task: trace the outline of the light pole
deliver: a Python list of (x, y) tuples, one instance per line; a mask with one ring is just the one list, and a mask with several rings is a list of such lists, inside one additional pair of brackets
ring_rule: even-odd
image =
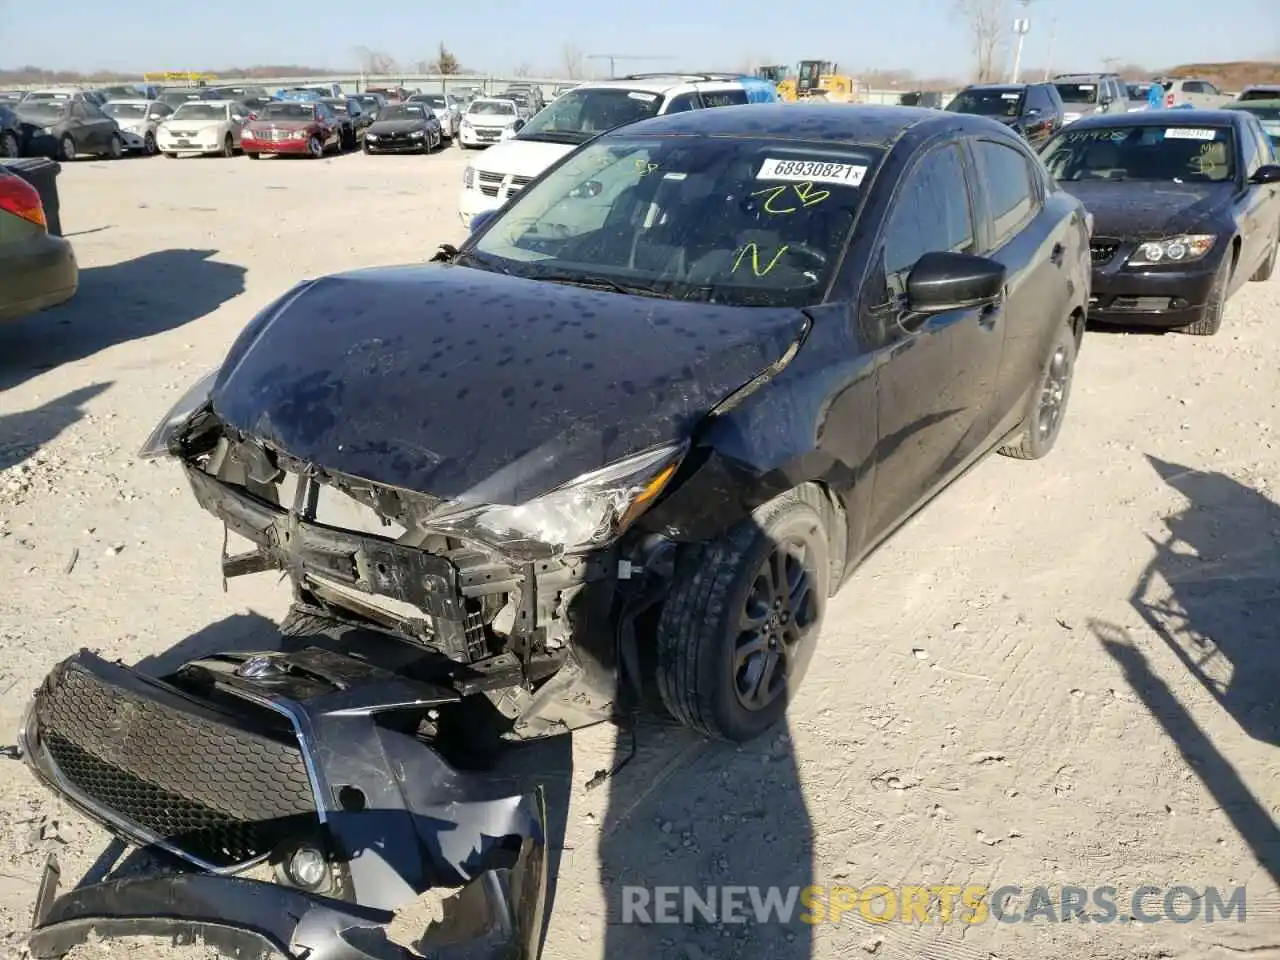
[[(1010, 83), (1017, 83), (1020, 73), (1024, 42), (1030, 27), (1029, 17), (1017, 17), (1013, 23), (1013, 31), (1017, 37), (1011, 78)], [(1024, 0), (1020, 5), (1025, 13), (1028, 6), (1028, 0)]]

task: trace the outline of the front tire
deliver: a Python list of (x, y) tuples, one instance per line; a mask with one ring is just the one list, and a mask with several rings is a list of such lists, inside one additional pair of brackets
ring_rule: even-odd
[(717, 540), (696, 547), (682, 557), (658, 624), (656, 676), (658, 691), (668, 711), (683, 724), (707, 736), (733, 742), (747, 742), (779, 722), (803, 677), (813, 654), (825, 609), (831, 573), (823, 494), (814, 486), (806, 485), (783, 494), (760, 507)]
[(117, 134), (113, 134), (109, 142), (107, 156), (109, 159), (118, 160), (122, 158), (124, 153), (124, 147), (122, 138)]
[(224, 158), (234, 158), (235, 154), (234, 140), (231, 134), (227, 134), (224, 139), (221, 154)]
[(145, 135), (143, 150), (145, 156), (154, 156), (157, 152), (157, 145), (154, 134), (155, 133), (149, 132)]
[(1031, 397), (1024, 421), (1023, 432), (1016, 443), (1000, 447), (999, 453), (1016, 459), (1033, 460), (1046, 456), (1053, 449), (1065, 417), (1079, 344), (1074, 326), (1069, 320), (1061, 325), (1049, 351), (1042, 370), (1042, 375)]
[(1191, 335), (1202, 336), (1213, 336), (1221, 329), (1233, 267), (1233, 258), (1224, 256), (1215, 279), (1201, 316), (1198, 320), (1181, 328), (1180, 332)]
[(19, 141), (13, 133), (7, 132), (0, 136), (0, 158), (18, 158), (20, 151)]
[(76, 159), (78, 149), (74, 139), (70, 134), (64, 134), (59, 142), (58, 159), (64, 162), (70, 162)]
[(316, 136), (312, 136), (308, 142), (308, 155), (313, 159), (320, 159), (323, 157), (325, 148), (322, 140)]
[(258, 160), (260, 155), (256, 152), (246, 152), (246, 157), (251, 160)]

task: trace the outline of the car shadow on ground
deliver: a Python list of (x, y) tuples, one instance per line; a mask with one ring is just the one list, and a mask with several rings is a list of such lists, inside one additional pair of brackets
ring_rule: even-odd
[(1148, 456), (1148, 461), (1161, 478), (1190, 501), (1186, 508), (1165, 519), (1166, 533), (1151, 540), (1156, 553), (1131, 592), (1131, 604), (1201, 684), (1252, 738), (1280, 746), (1280, 714), (1275, 693), (1280, 687), (1280, 640), (1276, 632), (1280, 617), (1280, 508), (1267, 496), (1222, 473), (1200, 471)]
[(245, 267), (215, 261), (216, 250), (174, 249), (153, 252), (115, 265), (81, 269), (78, 293), (62, 306), (0, 324), (0, 390), (11, 388), (45, 370), (92, 355), (106, 348), (180, 327), (204, 316), (245, 290)]
[(0, 416), (0, 472), (27, 460), (42, 447), (84, 417), (84, 405), (109, 388), (112, 384), (108, 382), (83, 387), (29, 410)]
[[(1190, 501), (1185, 508), (1165, 518), (1166, 533), (1151, 540), (1155, 553), (1130, 594), (1130, 604), (1197, 682), (1249, 737), (1271, 744), (1280, 744), (1280, 712), (1274, 692), (1280, 687), (1280, 646), (1275, 629), (1280, 620), (1280, 508), (1263, 494), (1222, 473), (1197, 470), (1149, 456), (1148, 461), (1161, 478)], [(1095, 621), (1090, 628), (1163, 728), (1274, 881), (1280, 883), (1280, 829), (1266, 806), (1255, 798), (1227, 758), (1223, 756), (1122, 627)]]

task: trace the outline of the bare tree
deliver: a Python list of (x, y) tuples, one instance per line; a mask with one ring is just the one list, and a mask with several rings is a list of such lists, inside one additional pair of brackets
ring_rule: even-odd
[(462, 72), (460, 64), (455, 55), (441, 42), (438, 48), (436, 59), (430, 66), (429, 72), (444, 75), (455, 75)]
[(527, 77), (531, 75), (532, 71), (532, 65), (527, 61), (522, 61), (517, 64), (513, 71), (514, 76), (519, 77)]
[(394, 74), (400, 69), (395, 58), (384, 52), (373, 50), (366, 46), (357, 46), (355, 51), (362, 73), (377, 75)]
[(562, 48), (562, 67), (566, 79), (577, 80), (581, 78), (584, 72), (585, 56), (581, 49), (575, 44), (567, 41)]
[(966, 22), (970, 35), (975, 61), (975, 73), (977, 82), (986, 82), (998, 79), (1001, 67), (999, 55), (1004, 43), (1006, 30), (1009, 25), (1009, 0), (956, 0), (956, 11)]

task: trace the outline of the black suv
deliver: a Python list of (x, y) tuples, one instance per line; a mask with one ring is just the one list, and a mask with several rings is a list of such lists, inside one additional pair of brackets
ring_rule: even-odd
[(966, 87), (947, 105), (946, 111), (987, 116), (997, 119), (1018, 131), (1033, 146), (1038, 148), (1047, 142), (1064, 124), (1064, 104), (1055, 86), (1048, 82), (1025, 84), (977, 84)]

